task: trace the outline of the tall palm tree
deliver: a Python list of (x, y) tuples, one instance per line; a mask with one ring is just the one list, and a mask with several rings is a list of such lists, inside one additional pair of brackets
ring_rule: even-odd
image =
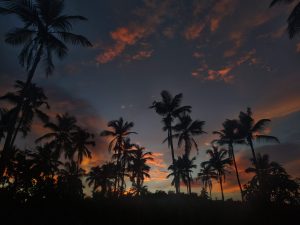
[(211, 197), (212, 188), (212, 179), (217, 179), (218, 177), (217, 173), (211, 168), (208, 166), (202, 166), (199, 173), (198, 174), (198, 179), (200, 179), (201, 180), (205, 190), (209, 189), (210, 199), (212, 196)]
[[(63, 15), (64, 5), (64, 0), (25, 0), (0, 0), (0, 13), (5, 15), (9, 14), (16, 15), (21, 21), (23, 25), (6, 34), (5, 39), (6, 43), (16, 46), (17, 45), (22, 45), (23, 47), (18, 57), (21, 65), (26, 67), (28, 72), (27, 76), (27, 80), (25, 84), (25, 93), (29, 87), (36, 70), (41, 60), (45, 62), (47, 76), (54, 71), (53, 53), (62, 59), (68, 52), (67, 44), (86, 46), (93, 46), (84, 36), (71, 33), (72, 27), (72, 23), (81, 20), (86, 20), (86, 18), (77, 15), (73, 16)], [(23, 103), (19, 103), (11, 120), (7, 131), (6, 140), (3, 149), (0, 162), (0, 174), (2, 175), (5, 167), (5, 163), (7, 160), (7, 156), (10, 149), (15, 127), (17, 122), (17, 118), (21, 109)]]
[(219, 131), (214, 131), (213, 134), (215, 134), (219, 135), (219, 139), (214, 141), (221, 145), (227, 145), (228, 147), (228, 152), (230, 157), (232, 158), (235, 169), (236, 176), (238, 184), (240, 189), (242, 201), (243, 201), (243, 191), (242, 186), (240, 180), (238, 169), (235, 157), (234, 149), (233, 144), (234, 146), (234, 143), (240, 144), (244, 144), (244, 141), (242, 135), (240, 131), (240, 125), (238, 121), (236, 120), (228, 120), (228, 119), (222, 124), (223, 128), (223, 129)]
[(207, 152), (208, 156), (209, 154), (210, 159), (207, 161), (202, 162), (201, 165), (203, 167), (207, 167), (216, 171), (219, 181), (221, 190), (222, 198), (223, 202), (224, 200), (223, 183), (225, 180), (226, 173), (227, 171), (226, 169), (227, 165), (231, 165), (232, 162), (230, 158), (227, 157), (228, 153), (228, 151), (224, 149), (219, 149), (217, 146), (213, 145), (212, 144), (212, 149), (208, 149)]
[(134, 150), (133, 151), (131, 164), (129, 166), (129, 170), (132, 174), (131, 175), (131, 180), (133, 181), (133, 185), (136, 189), (136, 195), (140, 195), (142, 191), (144, 186), (143, 185), (145, 177), (150, 178), (150, 173), (149, 175), (150, 167), (148, 164), (147, 166), (147, 161), (153, 161), (153, 158), (151, 157), (152, 153), (150, 152), (144, 152), (146, 148), (136, 145), (136, 149)]
[(72, 150), (70, 153), (70, 154), (69, 158), (73, 158), (74, 155), (77, 154), (77, 161), (80, 165), (84, 157), (92, 158), (91, 152), (88, 147), (89, 146), (95, 146), (94, 135), (90, 133), (86, 130), (79, 127), (78, 126), (72, 135)]
[(195, 146), (195, 148), (198, 152), (198, 146), (193, 136), (197, 136), (206, 133), (203, 131), (203, 127), (205, 123), (206, 122), (197, 120), (193, 121), (190, 116), (191, 115), (185, 114), (181, 115), (183, 116), (179, 116), (179, 123), (175, 125), (173, 129), (176, 133), (173, 136), (178, 138), (178, 147), (181, 147), (184, 141), (184, 145), (185, 155), (189, 156), (193, 146)]
[[(171, 151), (172, 157), (172, 162), (174, 165), (175, 161), (175, 157), (173, 144), (172, 125), (172, 124), (175, 118), (176, 118), (181, 114), (185, 112), (190, 112), (191, 110), (191, 106), (180, 106), (181, 104), (182, 99), (183, 95), (182, 94), (178, 94), (173, 97), (168, 91), (165, 90), (161, 92), (162, 101), (154, 101), (150, 107), (154, 109), (155, 110), (157, 114), (161, 115), (163, 118), (162, 120), (164, 124), (163, 130), (168, 132), (167, 133), (167, 137), (168, 145)], [(177, 173), (176, 172), (174, 173), (175, 177), (175, 187), (176, 193), (179, 193), (179, 181), (177, 177)], [(176, 167), (172, 168), (176, 170)]]
[[(265, 130), (267, 124), (271, 122), (271, 120), (269, 119), (262, 119), (256, 122), (255, 121), (252, 116), (252, 112), (250, 107), (249, 109), (248, 107), (247, 112), (240, 111), (239, 117), (240, 129), (241, 133), (245, 139), (247, 144), (250, 146), (252, 153), (254, 163), (257, 168), (257, 161), (253, 143), (254, 140), (261, 141), (275, 142), (279, 143), (279, 141), (277, 137), (261, 134), (259, 134)], [(260, 176), (258, 173), (258, 177), (260, 181)]]
[[(300, 21), (300, 4), (299, 0), (297, 4), (294, 8), (289, 16), (287, 20), (288, 26), (287, 30), (288, 30), (289, 35), (290, 39), (294, 38), (299, 32), (300, 31), (299, 27)], [(270, 7), (271, 7), (277, 4), (282, 3), (290, 4), (296, 2), (296, 0), (272, 0)]]
[(55, 149), (55, 153), (59, 158), (61, 155), (63, 151), (64, 153), (64, 157), (69, 159), (72, 154), (71, 154), (73, 151), (72, 146), (73, 148), (73, 137), (74, 133), (78, 130), (78, 126), (76, 124), (76, 118), (72, 116), (71, 117), (68, 113), (64, 113), (66, 114), (56, 116), (56, 123), (50, 122), (46, 124), (45, 123), (45, 127), (50, 129), (51, 131), (48, 133), (42, 136), (36, 140), (36, 144), (44, 140), (49, 140), (49, 145), (53, 147)]
[[(107, 126), (113, 130), (105, 130), (100, 133), (101, 136), (107, 137), (111, 138), (108, 149), (110, 153), (113, 149), (116, 160), (116, 165), (120, 170), (121, 168), (121, 160), (122, 152), (124, 149), (124, 144), (127, 137), (131, 134), (137, 134), (136, 132), (130, 131), (133, 128), (134, 124), (133, 122), (125, 122), (122, 117), (117, 120), (113, 120), (108, 122)], [(116, 180), (115, 183), (116, 188), (119, 188), (119, 184), (121, 177), (122, 179), (121, 172), (120, 174)]]

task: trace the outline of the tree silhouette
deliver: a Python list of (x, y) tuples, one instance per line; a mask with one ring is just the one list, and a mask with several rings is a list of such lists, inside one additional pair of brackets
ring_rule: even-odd
[(223, 128), (223, 129), (219, 131), (214, 131), (213, 134), (215, 134), (219, 135), (219, 139), (214, 141), (221, 145), (227, 145), (228, 147), (228, 152), (230, 157), (232, 158), (235, 169), (236, 176), (240, 190), (242, 199), (243, 201), (243, 193), (242, 186), (240, 180), (238, 169), (236, 161), (235, 156), (233, 145), (235, 143), (240, 144), (244, 144), (245, 142), (242, 135), (240, 131), (240, 126), (239, 121), (235, 120), (227, 120), (222, 124)]
[(80, 165), (84, 157), (92, 158), (91, 154), (90, 149), (89, 151), (88, 146), (95, 146), (94, 135), (83, 129), (79, 127), (78, 126), (72, 135), (72, 150), (69, 157), (72, 158), (76, 153), (77, 155), (77, 161)]
[[(253, 173), (255, 174), (251, 181), (245, 186), (246, 190), (246, 196), (247, 200), (260, 200), (261, 197), (263, 201), (275, 202), (278, 204), (294, 204), (299, 195), (300, 185), (294, 180), (292, 180), (283, 167), (279, 164), (275, 162), (270, 162), (268, 155), (257, 154), (257, 169), (255, 166), (246, 169), (246, 173)], [(261, 178), (261, 183), (258, 178), (258, 173)], [(253, 159), (252, 160), (252, 164), (255, 165)], [(262, 185), (262, 188), (258, 187)], [(263, 192), (260, 191), (263, 190)]]
[[(287, 31), (288, 29), (289, 36), (291, 40), (293, 38), (299, 33), (300, 29), (299, 27), (300, 23), (300, 3), (299, 1), (292, 11), (287, 20), (288, 26)], [(290, 4), (295, 2), (295, 0), (272, 0), (270, 7), (271, 7), (277, 4), (282, 3)]]
[(150, 152), (144, 152), (145, 148), (140, 146), (136, 145), (136, 149), (132, 151), (132, 158), (131, 162), (129, 166), (129, 170), (131, 173), (131, 179), (133, 183), (134, 190), (138, 196), (143, 194), (145, 186), (143, 186), (144, 181), (145, 177), (150, 178), (149, 172), (150, 170), (150, 166), (146, 165), (147, 161), (151, 161), (155, 160), (151, 157), (152, 153)]
[(179, 123), (175, 125), (173, 129), (176, 133), (173, 136), (178, 138), (178, 147), (181, 147), (183, 142), (184, 142), (184, 147), (185, 153), (188, 157), (189, 156), (193, 146), (195, 146), (195, 148), (198, 152), (198, 146), (193, 136), (197, 136), (206, 133), (203, 131), (203, 127), (205, 123), (206, 122), (197, 120), (193, 121), (190, 116), (191, 115), (185, 114), (180, 116), (179, 117)]
[(47, 102), (47, 98), (42, 88), (39, 87), (34, 84), (30, 84), (26, 90), (25, 83), (21, 81), (17, 80), (15, 83), (14, 87), (17, 89), (15, 93), (9, 92), (3, 96), (0, 97), (0, 100), (4, 100), (8, 102), (13, 105), (13, 108), (9, 110), (14, 113), (17, 109), (18, 105), (23, 105), (18, 116), (17, 126), (15, 127), (13, 137), (11, 143), (11, 148), (13, 146), (18, 133), (21, 131), (24, 137), (27, 135), (31, 128), (32, 123), (35, 116), (39, 118), (43, 123), (47, 123), (49, 119), (47, 114), (46, 114), (40, 109), (43, 105), (48, 109), (50, 108)]
[[(256, 122), (255, 121), (252, 117), (252, 112), (250, 108), (248, 108), (246, 113), (241, 111), (239, 115), (240, 131), (244, 138), (245, 138), (246, 142), (250, 147), (252, 152), (253, 160), (256, 167), (257, 168), (256, 162), (257, 162), (256, 156), (253, 143), (253, 140), (262, 141), (268, 141), (275, 142), (279, 143), (279, 141), (276, 137), (267, 135), (261, 134), (260, 133), (265, 130), (266, 125), (272, 120), (268, 119), (262, 119)], [(258, 173), (258, 178), (260, 181), (260, 176)]]
[[(122, 170), (121, 159), (123, 153), (126, 137), (131, 134), (136, 134), (136, 132), (130, 131), (134, 125), (134, 123), (132, 122), (124, 122), (124, 121), (122, 117), (117, 120), (113, 120), (109, 122), (108, 122), (107, 126), (111, 128), (113, 130), (106, 130), (102, 131), (100, 135), (102, 136), (111, 138), (108, 149), (110, 151), (114, 150), (114, 157), (116, 160), (116, 167), (120, 170)], [(119, 189), (120, 187), (120, 180), (122, 183), (122, 172), (120, 172), (115, 182), (115, 189)]]
[[(62, 14), (65, 5), (63, 0), (25, 0), (2, 0), (0, 3), (0, 13), (5, 15), (10, 14), (17, 16), (21, 21), (23, 25), (6, 34), (5, 39), (6, 43), (16, 46), (21, 44), (23, 47), (18, 57), (21, 65), (26, 67), (28, 72), (24, 92), (26, 94), (36, 70), (41, 60), (45, 61), (46, 73), (47, 75), (51, 74), (54, 68), (53, 57), (53, 53), (62, 59), (68, 52), (67, 44), (86, 46), (92, 46), (92, 44), (83, 36), (71, 33), (72, 27), (72, 23), (81, 20), (87, 20), (84, 17), (75, 15), (76, 16), (70, 16)], [(18, 116), (22, 108), (23, 102), (17, 104), (17, 106), (15, 111), (11, 118), (7, 132), (6, 138), (0, 160), (0, 174), (2, 175), (5, 168), (5, 164), (8, 159), (8, 153), (10, 150), (13, 137)]]
[(212, 198), (211, 194), (212, 190), (212, 185), (213, 187), (212, 180), (213, 179), (218, 179), (218, 175), (217, 174), (214, 170), (214, 169), (206, 165), (207, 166), (203, 166), (202, 164), (199, 174), (198, 172), (198, 179), (200, 179), (201, 180), (205, 190), (209, 189), (209, 193), (210, 199)]
[(56, 116), (56, 123), (50, 122), (46, 124), (45, 123), (45, 127), (50, 129), (52, 131), (37, 139), (36, 142), (38, 143), (44, 140), (49, 140), (49, 145), (55, 149), (55, 153), (59, 159), (60, 155), (61, 157), (62, 152), (64, 152), (64, 157), (67, 158), (71, 159), (72, 153), (74, 152), (73, 149), (73, 136), (74, 132), (78, 131), (78, 127), (76, 124), (76, 118), (66, 113), (65, 114)]
[[(181, 104), (182, 98), (182, 94), (175, 95), (173, 99), (173, 97), (169, 92), (165, 90), (161, 92), (162, 101), (154, 101), (150, 107), (154, 109), (155, 110), (157, 114), (161, 115), (163, 117), (162, 121), (164, 125), (163, 130), (167, 131), (167, 135), (168, 147), (170, 148), (172, 156), (172, 162), (174, 165), (175, 161), (175, 157), (173, 144), (172, 125), (172, 124), (175, 118), (176, 118), (181, 114), (185, 112), (190, 112), (191, 110), (191, 106), (180, 106)], [(179, 181), (177, 177), (177, 174), (174, 170), (175, 174), (174, 172), (175, 184), (174, 182), (176, 193), (179, 193)], [(173, 169), (176, 169), (176, 166), (174, 166)]]
[(211, 158), (207, 161), (202, 162), (201, 165), (203, 167), (207, 167), (207, 168), (215, 170), (217, 174), (220, 184), (221, 192), (222, 196), (222, 200), (224, 201), (223, 182), (224, 180), (225, 182), (225, 176), (227, 171), (226, 168), (227, 165), (231, 165), (232, 162), (230, 158), (227, 157), (228, 153), (228, 151), (224, 149), (219, 149), (217, 146), (213, 145), (212, 144), (212, 149), (208, 149), (207, 152), (207, 153), (210, 157)]

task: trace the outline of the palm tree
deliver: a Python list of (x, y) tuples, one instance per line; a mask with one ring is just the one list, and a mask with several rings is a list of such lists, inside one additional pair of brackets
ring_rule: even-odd
[(48, 123), (49, 117), (42, 111), (40, 109), (44, 104), (48, 110), (50, 108), (47, 102), (47, 98), (42, 88), (36, 86), (36, 84), (30, 84), (26, 92), (25, 90), (26, 88), (24, 82), (17, 80), (14, 86), (18, 90), (14, 93), (9, 92), (0, 98), (0, 100), (4, 100), (16, 106), (11, 111), (15, 111), (17, 106), (22, 103), (22, 107), (20, 111), (21, 115), (19, 116), (19, 120), (15, 129), (11, 143), (12, 147), (19, 131), (23, 133), (25, 137), (30, 130), (35, 115), (44, 123)]
[(185, 179), (182, 179), (186, 181), (187, 191), (187, 193), (191, 194), (191, 183), (193, 179), (192, 178), (191, 173), (193, 172), (192, 169), (196, 168), (196, 164), (195, 166), (194, 162), (196, 159), (196, 157), (194, 157), (191, 159), (189, 159), (188, 155), (184, 154), (181, 158), (180, 160), (180, 157), (177, 159), (182, 161), (182, 167), (183, 165)]
[(91, 152), (88, 147), (89, 146), (95, 146), (94, 135), (83, 129), (79, 127), (78, 126), (72, 135), (72, 151), (69, 157), (69, 158), (73, 158), (74, 154), (77, 154), (77, 160), (78, 164), (81, 164), (83, 157), (86, 157), (91, 158)]
[(54, 154), (52, 149), (49, 144), (47, 144), (43, 146), (37, 146), (35, 151), (31, 153), (29, 153), (30, 161), (32, 161), (32, 170), (35, 171), (34, 173), (43, 178), (49, 177), (53, 179), (55, 175), (59, 170), (59, 166), (63, 163), (59, 161), (55, 154)]
[[(46, 65), (46, 74), (48, 75), (52, 73), (54, 69), (53, 58), (53, 53), (60, 58), (66, 56), (68, 49), (66, 45), (68, 43), (75, 45), (92, 46), (92, 44), (83, 36), (75, 34), (70, 32), (72, 28), (72, 23), (81, 20), (87, 20), (84, 17), (75, 15), (75, 16), (62, 15), (64, 7), (64, 0), (25, 0), (2, 0), (0, 3), (0, 14), (10, 14), (15, 15), (22, 21), (23, 25), (6, 34), (5, 39), (6, 43), (16, 46), (17, 45), (22, 45), (23, 47), (18, 57), (21, 65), (26, 67), (28, 72), (27, 76), (27, 80), (25, 84), (25, 94), (29, 87), (36, 70), (42, 58)], [(17, 105), (15, 113), (12, 117), (7, 131), (6, 140), (2, 152), (0, 163), (0, 174), (3, 174), (8, 153), (10, 149), (15, 127), (17, 122), (17, 118), (22, 108), (23, 101)]]
[[(299, 32), (300, 31), (299, 27), (300, 21), (300, 3), (299, 1), (292, 11), (287, 20), (288, 24), (288, 28), (287, 28), (289, 35), (290, 39), (294, 38)], [(274, 6), (276, 4), (283, 3), (290, 4), (295, 2), (295, 0), (272, 0), (270, 7)]]
[(131, 162), (129, 166), (129, 170), (132, 174), (131, 175), (131, 179), (133, 182), (133, 186), (136, 190), (136, 194), (139, 195), (142, 193), (144, 187), (143, 185), (145, 177), (150, 178), (149, 172), (150, 170), (150, 166), (146, 164), (148, 160), (149, 161), (153, 161), (153, 158), (151, 157), (152, 153), (150, 152), (144, 152), (145, 148), (140, 146), (136, 145), (136, 149), (132, 151), (132, 158)]
[(225, 176), (227, 171), (226, 169), (227, 165), (231, 165), (232, 162), (230, 158), (227, 157), (228, 153), (228, 151), (224, 149), (219, 149), (217, 146), (213, 145), (212, 144), (212, 149), (208, 149), (207, 152), (207, 153), (210, 157), (211, 158), (207, 161), (201, 163), (202, 168), (203, 167), (207, 167), (208, 169), (212, 169), (216, 171), (219, 181), (221, 190), (222, 198), (223, 202), (224, 201), (223, 182), (224, 180), (225, 182)]
[(205, 190), (209, 189), (210, 198), (211, 198), (212, 186), (212, 179), (217, 179), (218, 177), (216, 172), (211, 168), (207, 166), (202, 166), (199, 173), (198, 174), (198, 179), (200, 179), (201, 180)]
[(60, 193), (64, 196), (68, 196), (72, 198), (83, 198), (83, 190), (84, 186), (83, 186), (81, 178), (85, 175), (85, 170), (81, 168), (80, 167), (76, 162), (72, 161), (70, 162), (66, 162), (64, 168), (60, 170), (60, 174), (58, 178), (58, 184), (59, 190), (63, 193)]
[[(136, 132), (130, 131), (133, 128), (134, 124), (133, 122), (124, 122), (123, 118), (122, 117), (117, 120), (113, 120), (109, 122), (108, 123), (108, 127), (112, 128), (112, 130), (106, 130), (102, 131), (100, 135), (106, 137), (112, 138), (109, 144), (108, 148), (109, 152), (113, 150), (117, 162), (116, 165), (120, 170), (121, 168), (121, 160), (122, 152), (124, 149), (124, 145), (126, 138), (127, 137), (131, 134), (137, 134)], [(116, 188), (119, 188), (119, 183), (121, 178), (121, 172), (120, 174), (116, 180), (115, 183)]]
[[(296, 181), (291, 179), (284, 168), (276, 162), (270, 162), (269, 156), (265, 154), (263, 155), (257, 153), (257, 169), (252, 159), (252, 163), (255, 167), (250, 167), (246, 169), (246, 173), (253, 173), (255, 174), (251, 181), (246, 185), (246, 196), (249, 200), (254, 197), (263, 197), (263, 200), (268, 202), (273, 201), (282, 204), (290, 203), (295, 201), (297, 195), (299, 195), (299, 185)], [(261, 178), (262, 182), (259, 182), (259, 175)]]
[(178, 138), (178, 147), (181, 147), (184, 141), (184, 145), (185, 155), (189, 156), (193, 146), (195, 146), (195, 147), (198, 152), (198, 146), (194, 138), (194, 136), (200, 135), (206, 133), (203, 131), (203, 127), (205, 123), (206, 122), (197, 120), (193, 121), (190, 116), (191, 115), (185, 114), (181, 116), (179, 116), (179, 120), (180, 122), (173, 127), (174, 131), (176, 132), (173, 136)]
[(243, 200), (243, 192), (241, 184), (238, 170), (236, 162), (234, 150), (233, 145), (235, 143), (240, 144), (244, 144), (244, 141), (240, 131), (240, 125), (238, 121), (236, 120), (228, 120), (228, 119), (222, 124), (223, 128), (223, 129), (219, 131), (214, 131), (213, 134), (215, 134), (219, 135), (219, 139), (214, 141), (221, 145), (227, 145), (228, 147), (229, 155), (232, 159), (234, 164), (236, 176), (240, 190), (241, 194), (242, 202)]
[[(247, 112), (240, 112), (239, 117), (240, 129), (241, 133), (245, 139), (247, 144), (250, 146), (252, 153), (254, 163), (257, 168), (257, 161), (253, 143), (253, 140), (262, 141), (270, 141), (279, 143), (279, 141), (276, 137), (267, 135), (260, 134), (260, 132), (264, 131), (267, 124), (271, 122), (271, 120), (269, 119), (262, 119), (256, 122), (255, 121), (252, 116), (252, 112), (250, 107), (249, 109), (248, 107)], [(260, 179), (260, 175), (258, 175), (259, 181)]]
[[(185, 112), (190, 112), (191, 110), (191, 106), (180, 106), (182, 99), (183, 95), (181, 94), (175, 95), (173, 99), (173, 97), (169, 92), (165, 90), (161, 92), (162, 101), (154, 101), (150, 107), (154, 109), (155, 110), (157, 114), (161, 115), (163, 117), (162, 121), (164, 124), (163, 130), (168, 132), (167, 133), (167, 137), (168, 145), (171, 151), (172, 157), (172, 162), (174, 165), (175, 161), (175, 157), (173, 144), (172, 125), (173, 122), (175, 118), (176, 118), (181, 114)], [(175, 171), (174, 176), (175, 174), (175, 187), (176, 193), (179, 193), (179, 181)], [(172, 168), (176, 170), (176, 167)]]
[(64, 113), (66, 114), (56, 116), (56, 123), (48, 122), (50, 123), (45, 124), (45, 127), (50, 129), (52, 131), (35, 140), (37, 144), (38, 143), (44, 140), (50, 140), (49, 145), (55, 149), (55, 154), (59, 157), (60, 157), (62, 152), (64, 152), (65, 159), (66, 158), (70, 158), (73, 152), (73, 136), (76, 131), (78, 131), (78, 127), (76, 124), (76, 118), (71, 116), (67, 113)]

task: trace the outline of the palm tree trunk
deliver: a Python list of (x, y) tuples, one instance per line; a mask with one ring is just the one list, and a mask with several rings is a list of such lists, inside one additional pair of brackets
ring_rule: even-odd
[(234, 164), (236, 175), (237, 179), (241, 194), (242, 201), (244, 201), (243, 192), (241, 184), (238, 170), (236, 162), (235, 157), (234, 151), (232, 143), (230, 143), (229, 146), (229, 148), (231, 152)]
[[(12, 119), (10, 122), (7, 133), (3, 149), (1, 154), (0, 163), (0, 177), (2, 177), (3, 176), (5, 171), (6, 165), (9, 159), (9, 152), (14, 143), (12, 140), (15, 128), (20, 110), (21, 112), (23, 101), (16, 106), (16, 111), (12, 117)], [(29, 86), (31, 82), (41, 58), (42, 54), (43, 44), (41, 44), (38, 50), (33, 64), (29, 72), (28, 73), (27, 81), (26, 82), (25, 89), (24, 93), (26, 93)]]
[(224, 200), (224, 194), (223, 190), (222, 177), (219, 172), (219, 179), (221, 191), (222, 197), (223, 202)]
[(191, 178), (189, 172), (188, 174), (188, 192), (190, 196), (191, 194)]
[(180, 190), (179, 189), (179, 181), (175, 166), (175, 157), (173, 143), (172, 132), (171, 123), (168, 127), (168, 137), (171, 150), (172, 158), (172, 162), (174, 166), (175, 174), (174, 172), (175, 180), (175, 188), (176, 194), (178, 194)]

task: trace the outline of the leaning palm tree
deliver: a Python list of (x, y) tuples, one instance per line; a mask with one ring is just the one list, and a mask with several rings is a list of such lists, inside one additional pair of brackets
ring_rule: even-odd
[[(292, 11), (287, 20), (288, 26), (287, 31), (288, 29), (289, 36), (291, 39), (293, 38), (299, 33), (300, 29), (299, 27), (300, 23), (300, 2), (298, 1), (297, 0), (298, 3), (297, 4)], [(296, 2), (296, 0), (272, 0), (270, 7), (274, 6), (276, 4), (282, 3), (291, 4), (295, 2)]]
[[(168, 145), (171, 151), (172, 157), (172, 162), (174, 165), (175, 161), (175, 157), (173, 143), (172, 124), (175, 118), (176, 118), (181, 114), (185, 112), (190, 112), (191, 110), (191, 106), (180, 106), (181, 104), (183, 94), (179, 94), (173, 97), (169, 92), (165, 90), (161, 92), (162, 101), (154, 101), (150, 107), (154, 109), (155, 110), (157, 114), (161, 115), (163, 117), (162, 121), (164, 125), (163, 130), (168, 132), (167, 133), (167, 137)], [(176, 193), (179, 193), (179, 182), (177, 177), (177, 173), (176, 172), (174, 173), (175, 177), (175, 184), (174, 182)], [(176, 167), (172, 168), (176, 170)]]
[(94, 135), (83, 129), (79, 127), (78, 126), (72, 135), (72, 150), (70, 153), (70, 154), (69, 158), (73, 158), (74, 155), (77, 154), (77, 161), (80, 165), (84, 157), (90, 158), (92, 157), (90, 149), (89, 150), (88, 146), (95, 146)]
[[(111, 138), (108, 148), (108, 150), (110, 153), (113, 149), (116, 160), (116, 168), (117, 166), (120, 170), (121, 168), (121, 160), (122, 152), (124, 149), (124, 144), (127, 137), (131, 134), (137, 134), (136, 132), (130, 131), (133, 128), (134, 124), (133, 122), (125, 122), (122, 117), (117, 120), (113, 120), (109, 122), (107, 126), (112, 129), (110, 130), (106, 130), (102, 131), (100, 135), (102, 136)], [(119, 188), (120, 182), (121, 177), (122, 179), (122, 173), (118, 173), (120, 174), (116, 180), (115, 183), (116, 188)]]
[(232, 158), (235, 169), (236, 176), (238, 184), (240, 189), (242, 201), (243, 201), (243, 191), (242, 186), (240, 180), (238, 169), (237, 165), (233, 146), (235, 143), (238, 144), (243, 144), (245, 143), (243, 139), (242, 135), (240, 131), (240, 125), (238, 121), (236, 120), (228, 120), (228, 119), (222, 124), (223, 128), (223, 129), (219, 131), (214, 131), (213, 134), (215, 134), (219, 135), (219, 139), (213, 141), (221, 145), (227, 145), (228, 147), (228, 152), (230, 157)]
[[(0, 14), (8, 15), (7, 14), (15, 15), (22, 21), (22, 26), (17, 28), (6, 34), (5, 39), (6, 43), (16, 46), (23, 46), (23, 47), (18, 57), (21, 65), (26, 67), (28, 72), (27, 76), (27, 80), (25, 84), (25, 92), (26, 92), (32, 80), (36, 70), (42, 59), (45, 63), (46, 71), (47, 76), (54, 71), (53, 53), (60, 58), (62, 58), (67, 55), (68, 51), (66, 44), (79, 45), (87, 47), (92, 45), (84, 36), (72, 33), (72, 23), (82, 20), (86, 20), (86, 18), (81, 16), (70, 16), (62, 14), (65, 6), (63, 0), (7, 0), (0, 0)], [(5, 167), (5, 163), (7, 160), (7, 156), (10, 149), (13, 136), (19, 113), (22, 108), (23, 102), (18, 104), (14, 115), (13, 115), (8, 128), (6, 138), (1, 157), (0, 164), (0, 174), (2, 175)]]
[(36, 140), (36, 144), (44, 140), (49, 141), (49, 145), (53, 148), (54, 148), (55, 154), (57, 155), (58, 159), (64, 151), (64, 157), (67, 158), (71, 158), (73, 152), (73, 137), (74, 133), (78, 130), (78, 126), (76, 124), (76, 118), (67, 113), (65, 114), (56, 116), (56, 123), (50, 122), (46, 124), (45, 123), (45, 127), (50, 129), (51, 131), (49, 133), (45, 134)]
[(186, 114), (182, 114), (184, 115), (179, 116), (179, 123), (174, 126), (173, 128), (176, 133), (173, 136), (178, 138), (178, 147), (181, 147), (184, 141), (184, 145), (185, 155), (189, 156), (193, 146), (194, 146), (197, 151), (198, 151), (198, 146), (193, 136), (197, 136), (206, 133), (203, 131), (203, 127), (205, 123), (206, 122), (197, 120), (193, 121), (190, 116), (190, 115)]
[(132, 185), (136, 191), (136, 194), (139, 195), (142, 193), (144, 181), (145, 178), (150, 178), (150, 173), (149, 175), (150, 167), (148, 164), (147, 166), (147, 161), (153, 161), (153, 158), (151, 157), (152, 153), (150, 152), (144, 152), (145, 148), (137, 145), (135, 150), (133, 150), (131, 164), (130, 162), (129, 169), (130, 173), (131, 171), (131, 179), (133, 183), (133, 185)]
[[(265, 130), (267, 124), (271, 122), (271, 120), (269, 119), (262, 119), (256, 122), (255, 121), (252, 116), (252, 113), (251, 108), (248, 108), (246, 113), (241, 111), (239, 115), (240, 131), (244, 138), (245, 138), (246, 142), (250, 147), (252, 152), (253, 160), (253, 161), (257, 168), (257, 161), (253, 143), (254, 140), (260, 141), (264, 141), (280, 143), (277, 137), (261, 134), (259, 133)], [(258, 175), (260, 181), (260, 176), (258, 173)]]
[(209, 160), (201, 163), (201, 166), (204, 167), (208, 167), (209, 169), (213, 169), (217, 174), (219, 180), (221, 191), (222, 196), (222, 200), (224, 201), (223, 182), (225, 181), (226, 171), (227, 173), (226, 167), (232, 163), (231, 159), (228, 156), (227, 158), (228, 152), (228, 151), (224, 149), (219, 149), (217, 146), (213, 145), (212, 144), (212, 149), (208, 149), (207, 152), (210, 158)]
[(216, 172), (211, 168), (207, 166), (201, 166), (200, 172), (198, 174), (198, 179), (201, 180), (201, 181), (203, 185), (205, 190), (209, 189), (209, 190), (210, 200), (212, 196), (211, 195), (213, 185), (212, 183), (212, 179), (217, 179), (218, 177)]

